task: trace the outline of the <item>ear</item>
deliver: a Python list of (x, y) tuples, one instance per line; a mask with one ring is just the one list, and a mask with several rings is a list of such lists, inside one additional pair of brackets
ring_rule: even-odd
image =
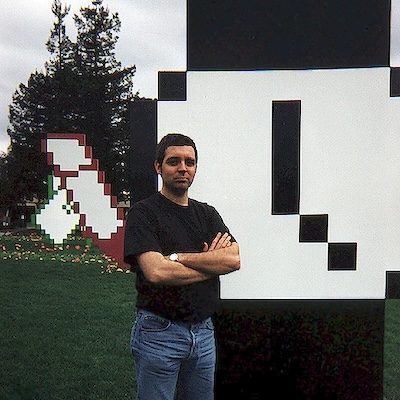
[(161, 175), (161, 167), (160, 163), (156, 160), (155, 162), (154, 160), (154, 167), (157, 173), (157, 174)]

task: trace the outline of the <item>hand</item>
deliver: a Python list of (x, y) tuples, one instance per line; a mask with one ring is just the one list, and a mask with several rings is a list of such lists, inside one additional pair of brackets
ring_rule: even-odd
[(231, 236), (227, 233), (221, 234), (223, 233), (219, 232), (218, 233), (212, 242), (210, 246), (205, 241), (204, 244), (203, 251), (205, 252), (220, 249), (231, 246), (232, 244), (231, 240)]

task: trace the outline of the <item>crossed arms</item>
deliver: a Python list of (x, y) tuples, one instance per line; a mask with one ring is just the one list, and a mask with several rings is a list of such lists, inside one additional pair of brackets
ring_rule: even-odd
[(206, 280), (216, 275), (221, 275), (230, 273), (239, 269), (240, 265), (239, 247), (236, 242), (231, 242), (231, 237), (226, 233), (222, 234), (218, 233), (210, 245), (204, 243), (203, 251), (198, 253), (178, 253), (179, 262), (169, 260), (169, 256), (163, 256), (160, 252), (151, 251), (140, 254), (137, 259), (139, 265), (145, 276), (151, 283), (169, 285), (186, 285)]

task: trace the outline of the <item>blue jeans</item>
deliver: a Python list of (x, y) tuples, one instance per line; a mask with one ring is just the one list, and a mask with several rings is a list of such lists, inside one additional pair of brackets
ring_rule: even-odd
[(171, 321), (144, 310), (138, 310), (135, 322), (132, 329), (130, 347), (135, 360), (137, 379), (137, 400), (212, 400), (214, 396), (214, 383), (216, 356), (214, 328), (211, 317), (199, 323), (194, 324)]

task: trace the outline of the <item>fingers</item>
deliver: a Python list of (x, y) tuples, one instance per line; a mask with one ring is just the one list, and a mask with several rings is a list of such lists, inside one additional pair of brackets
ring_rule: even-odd
[(232, 244), (231, 240), (231, 236), (227, 233), (221, 234), (223, 233), (219, 232), (214, 239), (209, 247), (208, 251), (210, 251), (228, 247)]
[(217, 246), (218, 242), (221, 238), (221, 234), (219, 231), (218, 233), (214, 239), (209, 247), (209, 251), (215, 250), (216, 246)]

